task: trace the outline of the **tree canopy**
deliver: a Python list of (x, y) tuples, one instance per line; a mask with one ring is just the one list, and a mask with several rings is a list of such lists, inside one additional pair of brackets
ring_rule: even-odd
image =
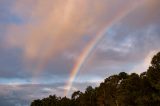
[(85, 92), (77, 91), (72, 94), (71, 98), (63, 97), (57, 97), (56, 95), (50, 96), (41, 100), (34, 100), (31, 104), (31, 106), (160, 106), (160, 52), (153, 57), (153, 58), (151, 62), (151, 66), (144, 72), (139, 75), (135, 73), (130, 74), (130, 75), (124, 72), (122, 72), (117, 75), (113, 75), (107, 78), (101, 83), (99, 87), (93, 88), (90, 86), (87, 87)]

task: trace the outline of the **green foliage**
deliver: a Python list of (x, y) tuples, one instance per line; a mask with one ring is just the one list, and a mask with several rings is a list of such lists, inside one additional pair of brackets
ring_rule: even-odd
[(123, 72), (122, 72), (118, 75), (114, 75), (107, 78), (101, 83), (99, 87), (93, 88), (90, 86), (87, 87), (85, 92), (83, 93), (79, 91), (74, 92), (71, 97), (71, 99), (70, 99), (66, 97), (60, 98), (62, 97), (57, 97), (56, 95), (50, 96), (41, 100), (34, 100), (31, 104), (31, 106), (160, 106), (160, 51), (158, 54), (154, 56), (151, 62), (151, 65), (146, 72), (144, 72), (139, 75), (135, 73), (133, 73), (129, 75), (127, 73)]

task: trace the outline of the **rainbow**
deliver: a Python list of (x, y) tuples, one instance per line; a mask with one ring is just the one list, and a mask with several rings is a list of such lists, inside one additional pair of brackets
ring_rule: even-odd
[(98, 42), (99, 40), (100, 42), (101, 36), (97, 36), (94, 40), (90, 42), (90, 43), (83, 51), (79, 57), (76, 62), (76, 64), (71, 72), (69, 81), (68, 82), (65, 88), (67, 89), (64, 94), (65, 95), (67, 95), (70, 90), (72, 86), (73, 80), (74, 82), (75, 76), (76, 76), (78, 72), (81, 68), (83, 65), (83, 64), (87, 59), (93, 50), (94, 50), (95, 46), (92, 45), (96, 45)]
[(91, 53), (93, 52), (94, 48), (96, 48), (97, 45), (100, 41), (105, 35), (106, 30), (110, 27), (117, 23), (118, 22), (123, 18), (125, 17), (131, 12), (141, 5), (142, 5), (143, 2), (139, 2), (134, 4), (133, 2), (132, 6), (129, 7), (124, 9), (115, 16), (114, 17), (111, 21), (107, 23), (101, 31), (97, 33), (96, 37), (86, 46), (78, 58), (75, 64), (75, 65), (72, 70), (70, 74), (69, 80), (68, 81), (65, 86), (66, 91), (65, 89), (64, 94), (66, 96), (67, 96), (69, 92), (70, 91), (74, 80), (77, 74), (81, 69), (83, 65), (88, 58)]

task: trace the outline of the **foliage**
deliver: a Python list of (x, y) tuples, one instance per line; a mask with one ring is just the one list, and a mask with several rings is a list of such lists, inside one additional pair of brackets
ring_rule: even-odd
[(154, 56), (151, 62), (151, 65), (146, 72), (144, 72), (139, 75), (135, 73), (133, 73), (129, 75), (127, 73), (123, 72), (122, 72), (118, 75), (114, 75), (107, 78), (101, 83), (99, 87), (93, 88), (90, 86), (87, 87), (85, 92), (83, 94), (81, 91), (77, 91), (72, 94), (71, 99), (70, 99), (66, 97), (60, 98), (62, 97), (57, 97), (56, 95), (50, 96), (41, 100), (34, 100), (31, 104), (31, 106), (160, 106), (160, 51), (158, 54)]

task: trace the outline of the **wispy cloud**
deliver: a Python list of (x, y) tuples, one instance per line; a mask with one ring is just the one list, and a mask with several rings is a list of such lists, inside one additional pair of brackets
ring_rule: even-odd
[[(76, 89), (84, 89), (83, 87), (92, 83), (96, 84), (104, 78), (112, 74), (122, 71), (130, 72), (132, 70), (137, 72), (145, 71), (152, 55), (153, 51), (160, 49), (159, 45), (160, 35), (160, 20), (160, 0), (141, 0), (142, 4), (127, 15), (123, 19), (119, 20), (112, 26), (105, 30), (106, 25), (119, 17), (120, 14), (126, 11), (126, 9), (131, 9), (132, 4), (139, 4), (140, 0), (119, 0), (121, 1), (113, 0), (33, 0), (0, 0), (0, 78), (0, 95), (7, 95), (9, 99), (2, 97), (0, 100), (0, 104), (8, 101), (8, 105), (10, 106), (12, 102), (16, 100), (24, 102), (25, 99), (42, 97), (65, 90), (64, 84), (66, 81), (70, 72), (74, 66), (77, 59), (80, 55), (85, 47), (92, 41), (99, 32), (106, 30), (105, 36), (97, 46), (86, 62), (74, 82), (91, 82), (88, 84), (74, 84), (72, 91)], [(36, 84), (45, 84), (42, 86), (36, 86), (38, 87), (31, 86), (27, 87), (34, 79)], [(29, 92), (30, 89), (39, 89), (34, 95)], [(17, 84), (27, 84), (23, 86), (13, 86)], [(28, 98), (23, 98), (23, 95), (27, 95)], [(22, 95), (18, 95), (22, 92), (26, 92)], [(24, 100), (17, 99), (22, 97)], [(63, 84), (55, 85), (62, 82)], [(136, 65), (140, 63), (140, 67)], [(1, 92), (8, 88), (5, 92)], [(13, 101), (9, 101), (11, 98)], [(141, 68), (134, 68), (139, 67)]]
[[(96, 0), (92, 1), (89, 0), (85, 1), (76, 1), (72, 0), (62, 1), (55, 0), (41, 1), (31, 1), (33, 0), (25, 1), (21, 1), (17, 0), (12, 6), (12, 12), (21, 18), (26, 20), (26, 24), (18, 25), (14, 24), (9, 26), (8, 30), (8, 34), (7, 40), (11, 46), (22, 49), (24, 60), (32, 64), (36, 64), (34, 66), (30, 65), (26, 67), (31, 67), (30, 70), (34, 70), (33, 74), (38, 74), (37, 70), (43, 70), (43, 69), (49, 61), (51, 59), (56, 56), (60, 53), (76, 45), (80, 44), (81, 40), (84, 36), (90, 36), (94, 37), (94, 35), (98, 32), (110, 21), (120, 13), (118, 12), (124, 11), (124, 9), (129, 9), (130, 5), (139, 1), (127, 1), (125, 0), (118, 2), (114, 0), (112, 1), (107, 0), (97, 1)], [(148, 5), (149, 0), (144, 1), (146, 7), (146, 3), (152, 10), (152, 6)], [(155, 4), (153, 1), (151, 4)]]

